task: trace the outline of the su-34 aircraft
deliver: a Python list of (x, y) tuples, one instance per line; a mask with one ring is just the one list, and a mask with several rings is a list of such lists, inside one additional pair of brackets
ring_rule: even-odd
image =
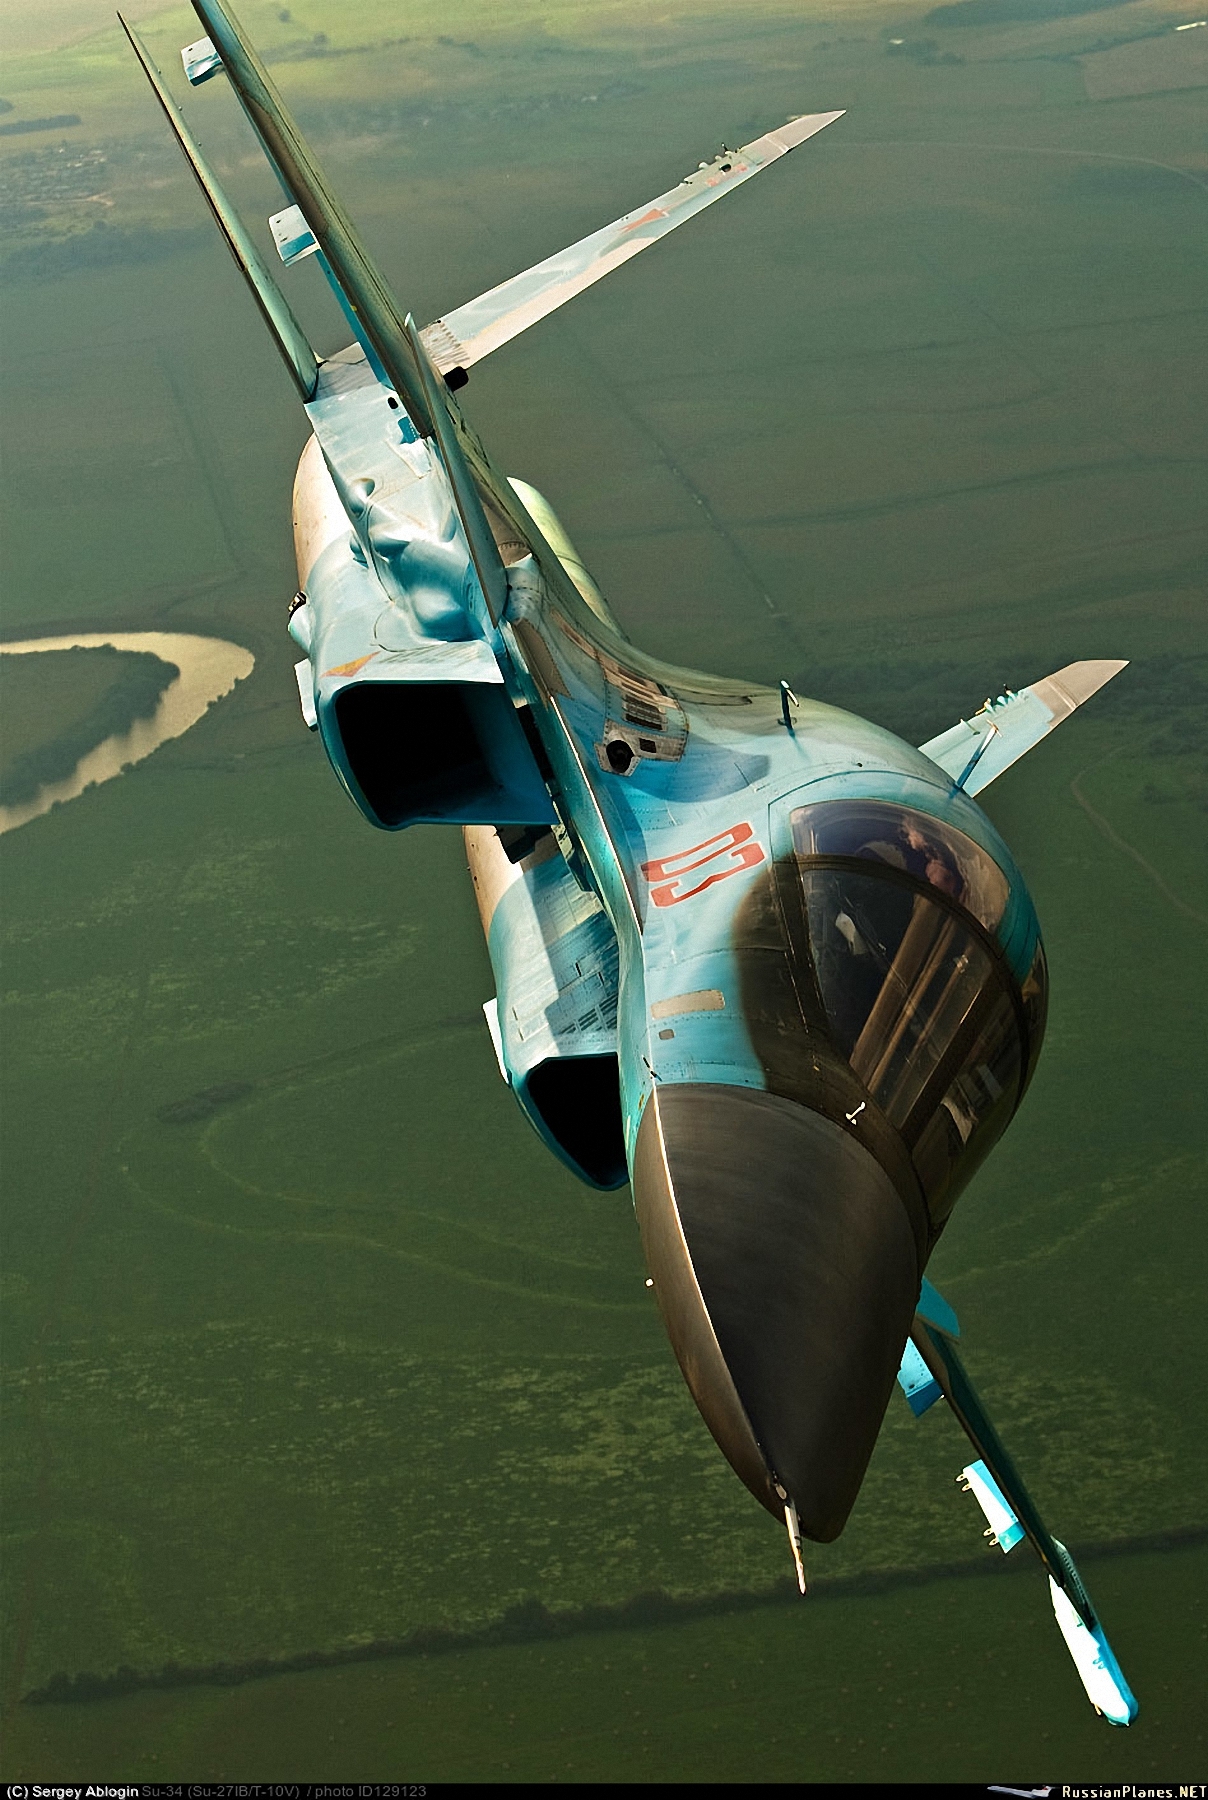
[(802, 1539), (834, 1540), (854, 1505), (896, 1378), (916, 1415), (944, 1397), (975, 1454), (961, 1475), (1003, 1553), (1027, 1537), (1046, 1570), (1057, 1619), (1092, 1704), (1113, 1724), (1127, 1725), (1137, 1709), (1068, 1550), (1048, 1531), (972, 1387), (957, 1350), (958, 1321), (923, 1273), (955, 1200), (1016, 1112), (1041, 1050), (1047, 977), (1035, 910), (1011, 852), (973, 798), (1125, 665), (1084, 661), (994, 700), (918, 749), (854, 715), (779, 690), (664, 666), (632, 646), (543, 496), (497, 472), (454, 397), (476, 362), (841, 117), (837, 111), (794, 117), (738, 150), (726, 150), (649, 203), (420, 330), (397, 306), (240, 27), (221, 0), (192, 0), (207, 35), (182, 51), (190, 84), (225, 71), (289, 201), (269, 223), (283, 264), (316, 255), (356, 339), (335, 356), (318, 358), (133, 30), (125, 30), (294, 379), (313, 429), (293, 487), (299, 590), (289, 617), (302, 710), (352, 801), (380, 829), (443, 821), (462, 827), (498, 992), (485, 1011), (502, 1073), (539, 1137), (587, 1184), (631, 1187), (651, 1282), (681, 1370), (718, 1447), (757, 1500), (785, 1525), (803, 1594)]

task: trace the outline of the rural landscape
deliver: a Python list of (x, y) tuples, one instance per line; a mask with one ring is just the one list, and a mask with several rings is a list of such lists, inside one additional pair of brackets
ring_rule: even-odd
[[(914, 1419), (896, 1394), (850, 1527), (810, 1553), (811, 1597), (798, 1601), (783, 1537), (720, 1459), (677, 1372), (648, 1289), (629, 1194), (588, 1191), (549, 1160), (500, 1081), (481, 1009), (493, 990), (458, 831), (373, 832), (347, 802), (299, 713), (285, 613), (295, 588), (289, 491), (307, 422), (109, 10), (97, 0), (0, 1), (6, 43), (0, 133), (3, 640), (154, 631), (208, 635), (246, 648), (255, 665), (189, 732), (3, 837), (3, 1698), (5, 1779), (966, 1781), (1198, 1779), (1208, 1741), (1202, 1703), (1208, 1565), (1202, 1020), (1208, 997), (1208, 395), (1202, 349), (1208, 252), (1208, 29), (1183, 2), (740, 0), (442, 0), (243, 0), (239, 13), (404, 306), (433, 319), (796, 112), (848, 109), (818, 141), (474, 370), (463, 404), (497, 460), (548, 495), (629, 634), (653, 655), (831, 700), (920, 743), (997, 694), (1083, 658), (1130, 658), (1123, 675), (985, 796), (1034, 893), (1050, 961), (1053, 1003), (1041, 1066), (1018, 1121), (957, 1208), (928, 1273), (962, 1318), (964, 1357), (1052, 1526), (1076, 1553), (1142, 1708), (1129, 1733), (1111, 1733), (1085, 1705), (1030, 1551), (999, 1557), (954, 1480), (968, 1449), (949, 1417)], [(113, 649), (0, 656), (0, 803), (48, 780), (158, 702), (172, 667)], [(192, 10), (130, 10), (265, 252), (280, 194), (222, 82), (188, 95), (177, 52), (200, 31)], [(325, 352), (348, 337), (312, 263), (282, 277)]]

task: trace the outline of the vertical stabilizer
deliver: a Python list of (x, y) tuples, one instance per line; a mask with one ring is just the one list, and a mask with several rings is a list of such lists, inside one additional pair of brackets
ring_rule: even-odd
[(508, 595), (506, 571), (487, 519), (480, 496), (458, 441), (456, 429), (443, 389), (442, 380), (429, 359), (410, 314), (403, 325), (422, 386), (424, 405), (444, 464), (487, 607), (490, 624), (497, 625), (506, 610)]
[(235, 91), (285, 189), (296, 204), (314, 236), (333, 284), (417, 427), (427, 436), (431, 431), (418, 368), (397, 305), (382, 274), (366, 252), (341, 205), (337, 201), (256, 52), (222, 0), (193, 0), (194, 8), (218, 52)]
[(118, 18), (142, 66), (235, 261), (243, 273), (304, 400), (312, 398), (317, 384), (317, 363), (313, 349), (249, 235), (218, 184), (144, 45), (129, 23), (119, 13)]

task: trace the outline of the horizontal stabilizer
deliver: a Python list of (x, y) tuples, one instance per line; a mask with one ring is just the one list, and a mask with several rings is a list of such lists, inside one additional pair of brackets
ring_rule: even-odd
[(1100, 660), (1075, 663), (1021, 691), (1008, 691), (996, 699), (988, 699), (978, 713), (920, 746), (922, 752), (946, 772), (958, 788), (971, 795), (977, 794), (1058, 726), (1073, 711), (1128, 665), (1124, 660)]
[(412, 317), (408, 315), (403, 325), (418, 374), (425, 407), (449, 482), (486, 604), (490, 624), (497, 625), (506, 609), (508, 594), (506, 571), (484, 510), (482, 500), (464, 456), (446, 394), (415, 327)]
[(841, 110), (797, 117), (736, 151), (724, 150), (671, 190), (433, 322), (421, 334), (434, 363), (442, 373), (457, 367), (467, 368), (531, 326), (840, 117)]
[(243, 273), (305, 401), (313, 396), (317, 382), (317, 364), (313, 349), (249, 235), (220, 188), (144, 45), (129, 24), (119, 13), (118, 18), (140, 62), (235, 261)]

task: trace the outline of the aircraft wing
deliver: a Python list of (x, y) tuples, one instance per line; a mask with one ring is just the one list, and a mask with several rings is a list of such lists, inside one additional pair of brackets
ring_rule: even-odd
[(942, 1395), (975, 1450), (977, 1459), (961, 1471), (959, 1484), (974, 1495), (987, 1521), (986, 1538), (1006, 1554), (1026, 1536), (1048, 1574), (1054, 1615), (1085, 1690), (1094, 1708), (1114, 1726), (1128, 1726), (1137, 1715), (1137, 1704), (1108, 1640), (1071, 1553), (1048, 1529), (970, 1379), (955, 1344), (961, 1330), (954, 1312), (925, 1279), (898, 1379), (913, 1412), (919, 1417)]
[(841, 110), (796, 117), (736, 151), (724, 150), (669, 191), (431, 323), (420, 334), (439, 372), (469, 367), (541, 319), (843, 115)]
[(1079, 706), (1128, 665), (1124, 660), (1099, 660), (1074, 663), (1019, 692), (1009, 691), (995, 699), (987, 699), (979, 712), (923, 744), (919, 749), (953, 778), (955, 785), (971, 796), (978, 793), (1052, 731)]

